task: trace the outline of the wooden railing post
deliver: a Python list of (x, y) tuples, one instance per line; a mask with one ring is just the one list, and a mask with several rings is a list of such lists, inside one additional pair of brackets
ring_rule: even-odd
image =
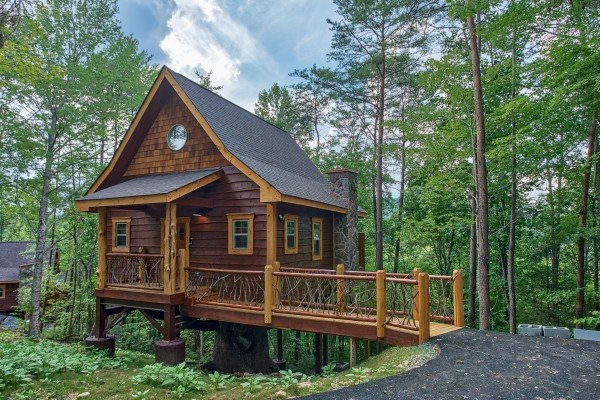
[(386, 272), (383, 270), (378, 270), (376, 273), (376, 282), (377, 304), (377, 338), (385, 338), (385, 324), (387, 315), (386, 300), (386, 286), (385, 282), (386, 278)]
[[(273, 286), (274, 290), (273, 297), (273, 305), (276, 309), (279, 306), (280, 302), (281, 285), (281, 281), (280, 277), (274, 276), (273, 277)], [(276, 261), (274, 264), (273, 268), (273, 272), (280, 272), (280, 262)]]
[[(418, 287), (414, 285), (413, 290), (413, 318), (416, 320), (420, 319), (419, 318), (419, 294)], [(414, 280), (418, 280), (418, 277), (421, 272), (421, 268), (414, 268), (412, 272), (412, 275)]]
[(417, 288), (418, 292), (418, 303), (419, 339), (419, 343), (425, 343), (430, 337), (430, 317), (429, 315), (430, 311), (429, 288), (429, 275), (426, 273), (419, 273), (417, 280), (418, 282)]
[(272, 318), (273, 296), (273, 268), (270, 264), (265, 267), (264, 286), (264, 320), (265, 324), (271, 324)]
[(187, 267), (186, 262), (186, 250), (184, 249), (179, 249), (178, 257), (179, 257), (178, 263), (179, 275), (179, 281), (178, 283), (179, 287), (179, 291), (185, 291), (186, 287), (186, 272), (185, 268)]
[(454, 315), (454, 325), (458, 327), (465, 327), (464, 316), (464, 311), (463, 288), (463, 275), (461, 270), (454, 270), (452, 275), (453, 279), (453, 293)]
[(98, 207), (98, 235), (97, 239), (98, 243), (98, 274), (97, 287), (100, 289), (104, 289), (106, 287), (107, 275), (107, 243), (106, 236), (107, 216), (107, 212), (106, 207)]
[[(345, 284), (344, 279), (337, 279), (337, 306), (339, 312), (343, 312), (345, 308)], [(338, 264), (336, 268), (336, 275), (345, 275), (345, 266), (342, 264)]]

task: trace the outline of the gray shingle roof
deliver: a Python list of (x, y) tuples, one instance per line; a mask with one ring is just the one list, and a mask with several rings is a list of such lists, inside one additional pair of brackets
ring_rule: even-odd
[(167, 194), (182, 187), (220, 171), (221, 167), (182, 172), (148, 175), (137, 177), (104, 189), (88, 195), (77, 200), (91, 200), (110, 199), (146, 195)]
[(169, 69), (174, 78), (229, 151), (247, 166), (270, 184), (282, 194), (336, 206), (347, 207), (343, 201), (333, 196), (329, 189), (329, 185), (319, 170), (289, 134), (242, 108), (175, 72)]
[(31, 255), (24, 254), (31, 242), (0, 242), (0, 282), (13, 281), (18, 281), (20, 276), (19, 271), (19, 266), (31, 263), (32, 258)]

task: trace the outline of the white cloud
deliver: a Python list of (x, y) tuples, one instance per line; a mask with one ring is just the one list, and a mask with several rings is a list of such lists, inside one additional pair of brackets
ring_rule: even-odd
[(228, 98), (249, 109), (253, 109), (253, 101), (256, 95), (252, 81), (247, 77), (240, 76), (243, 67), (259, 68), (268, 70), (275, 68), (273, 60), (242, 22), (236, 20), (215, 0), (174, 0), (175, 7), (167, 22), (168, 32), (160, 43), (160, 48), (168, 57), (168, 66), (192, 79), (197, 68), (213, 72), (212, 77), (215, 84), (224, 86), (222, 93)]

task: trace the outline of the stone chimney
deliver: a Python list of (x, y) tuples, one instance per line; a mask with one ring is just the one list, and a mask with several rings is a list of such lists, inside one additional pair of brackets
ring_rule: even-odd
[(348, 214), (342, 214), (334, 213), (334, 261), (336, 265), (341, 263), (345, 265), (346, 269), (353, 270), (357, 270), (359, 266), (359, 250), (358, 246), (359, 238), (358, 222), (357, 173), (349, 169), (336, 169), (327, 172), (329, 180), (330, 191), (345, 204), (347, 204)]

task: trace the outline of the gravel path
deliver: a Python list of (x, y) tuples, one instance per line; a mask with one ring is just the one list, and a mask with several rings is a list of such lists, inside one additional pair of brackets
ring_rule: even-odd
[(482, 399), (523, 399), (540, 400), (561, 399), (600, 400), (600, 343), (587, 341), (523, 336), (492, 332), (486, 333), (469, 329), (464, 329), (434, 338), (429, 342), (440, 347), (440, 355), (423, 366), (402, 374), (330, 392), (313, 395), (306, 399)]

